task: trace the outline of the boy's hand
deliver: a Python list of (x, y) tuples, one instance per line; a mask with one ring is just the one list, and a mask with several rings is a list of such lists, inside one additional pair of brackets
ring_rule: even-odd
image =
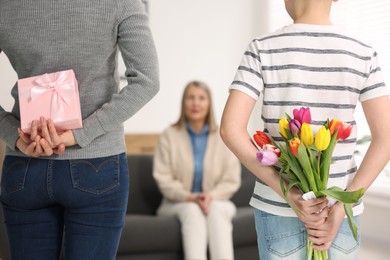
[(290, 201), (294, 204), (296, 208), (292, 207), (295, 212), (300, 220), (306, 224), (310, 224), (312, 226), (317, 226), (321, 225), (325, 222), (328, 215), (329, 210), (327, 205), (328, 201), (325, 197), (308, 200), (304, 200), (302, 197), (302, 192), (297, 188), (293, 187), (289, 192), (289, 197)]
[(344, 219), (345, 213), (342, 203), (337, 203), (329, 208), (329, 214), (325, 222), (321, 225), (314, 226), (310, 224), (306, 224), (306, 227), (308, 235), (308, 239), (313, 242), (312, 248), (319, 250), (327, 250), (331, 245), (337, 234), (339, 227)]

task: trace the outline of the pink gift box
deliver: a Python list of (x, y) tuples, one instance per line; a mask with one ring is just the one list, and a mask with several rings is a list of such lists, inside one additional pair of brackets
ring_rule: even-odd
[(41, 116), (52, 119), (56, 128), (59, 132), (70, 129), (82, 128), (82, 122), (78, 88), (78, 84), (73, 70), (68, 70), (31, 77), (18, 80), (18, 89), (20, 110), (21, 128), (23, 132), (30, 133), (31, 123), (34, 120), (39, 120)]

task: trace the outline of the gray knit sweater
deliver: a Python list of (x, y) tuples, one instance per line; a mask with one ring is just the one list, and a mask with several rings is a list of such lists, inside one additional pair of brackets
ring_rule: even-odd
[[(26, 0), (0, 0), (0, 49), (6, 54), (19, 78), (23, 78), (70, 69), (74, 69), (79, 86), (81, 110), (83, 119), (83, 128), (72, 130), (79, 145), (67, 148), (64, 154), (52, 158), (59, 159), (91, 158), (107, 156), (125, 152), (123, 123), (143, 107), (159, 91), (158, 62), (154, 44), (148, 24), (148, 18), (140, 0), (40, 0), (31, 2)], [(7, 154), (24, 156), (14, 147), (18, 136), (17, 129), (20, 125), (17, 86), (15, 85), (11, 93), (16, 102), (10, 113), (0, 107), (0, 137), (8, 145)], [(118, 48), (122, 55), (127, 69), (125, 74), (129, 84), (119, 91), (119, 77), (117, 69)], [(5, 76), (0, 72), (0, 87), (2, 87), (1, 77)]]

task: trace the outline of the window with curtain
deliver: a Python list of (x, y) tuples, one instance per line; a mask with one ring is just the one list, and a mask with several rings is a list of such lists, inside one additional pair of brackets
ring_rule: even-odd
[[(331, 17), (333, 24), (343, 27), (350, 33), (373, 47), (377, 52), (379, 56), (380, 65), (384, 75), (387, 86), (390, 87), (390, 4), (388, 0), (377, 0), (373, 1), (361, 0), (341, 0), (333, 4)], [(283, 1), (268, 0), (269, 12), (268, 30), (273, 31), (280, 28), (285, 25), (293, 22), (285, 10)], [(358, 137), (362, 137), (369, 134), (369, 130), (360, 105), (356, 109), (356, 119), (359, 131)]]

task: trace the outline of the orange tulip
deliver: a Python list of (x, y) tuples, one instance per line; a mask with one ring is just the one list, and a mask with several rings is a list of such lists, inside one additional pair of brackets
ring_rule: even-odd
[(300, 144), (300, 142), (301, 142), (299, 138), (295, 137), (295, 138), (289, 141), (289, 147), (291, 151), (295, 157), (298, 157), (298, 148)]

